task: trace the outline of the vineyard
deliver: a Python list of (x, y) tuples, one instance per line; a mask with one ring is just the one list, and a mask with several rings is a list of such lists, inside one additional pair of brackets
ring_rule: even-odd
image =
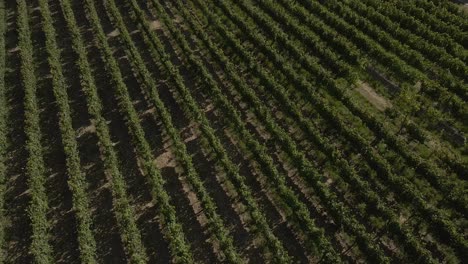
[(0, 0), (0, 263), (454, 263), (465, 263), (468, 259), (468, 40), (468, 4), (446, 0), (149, 0)]

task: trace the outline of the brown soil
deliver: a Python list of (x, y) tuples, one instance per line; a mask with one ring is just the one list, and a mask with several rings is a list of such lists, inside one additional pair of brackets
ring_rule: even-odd
[(161, 29), (162, 25), (161, 27), (161, 24), (159, 20), (154, 20), (150, 22), (150, 26), (149, 24), (151, 30), (157, 30)]
[(386, 110), (388, 108), (392, 107), (392, 105), (388, 100), (377, 93), (376, 92), (370, 85), (364, 82), (362, 82), (357, 86), (357, 91), (375, 107), (379, 110), (382, 111)]
[(120, 33), (118, 29), (116, 29), (107, 34), (108, 37), (112, 38), (120, 35)]

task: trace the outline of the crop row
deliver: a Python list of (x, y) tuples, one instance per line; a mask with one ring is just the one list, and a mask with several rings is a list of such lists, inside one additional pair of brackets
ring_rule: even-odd
[(221, 249), (227, 261), (231, 263), (236, 263), (240, 261), (239, 254), (233, 245), (232, 237), (228, 232), (216, 210), (214, 202), (203, 185), (198, 174), (195, 170), (192, 159), (187, 152), (186, 146), (181, 139), (179, 133), (172, 123), (168, 112), (162, 102), (157, 95), (156, 90), (156, 85), (144, 63), (142, 58), (134, 44), (126, 27), (123, 19), (113, 1), (109, 1), (106, 5), (108, 11), (114, 19), (120, 32), (123, 43), (127, 48), (128, 53), (134, 66), (135, 74), (139, 75), (147, 89), (152, 90), (151, 95), (159, 113), (164, 117), (164, 123), (166, 130), (173, 141), (174, 145), (174, 150), (178, 158), (183, 165), (184, 173), (195, 190), (201, 202), (201, 204), (208, 219), (209, 230), (213, 233), (213, 237), (219, 241)]
[(78, 26), (75, 17), (71, 4), (68, 0), (61, 0), (61, 6), (67, 25), (72, 37), (73, 49), (79, 57), (75, 62), (79, 70), (82, 88), (85, 94), (89, 113), (92, 117), (93, 124), (96, 128), (96, 132), (99, 140), (100, 149), (106, 172), (110, 181), (113, 200), (114, 213), (116, 217), (121, 239), (125, 247), (128, 257), (135, 262), (144, 262), (146, 255), (143, 248), (139, 231), (135, 222), (135, 215), (131, 206), (126, 190), (124, 179), (118, 166), (119, 162), (111, 139), (108, 125), (102, 114), (102, 104), (97, 92), (97, 88), (90, 64), (87, 57), (87, 52)]
[[(319, 176), (310, 162), (305, 159), (304, 154), (298, 148), (285, 131), (278, 126), (273, 120), (272, 116), (268, 113), (267, 109), (263, 106), (253, 92), (242, 79), (240, 79), (234, 71), (234, 67), (230, 65), (226, 57), (219, 59), (222, 63), (227, 75), (231, 78), (239, 90), (240, 94), (247, 97), (252, 109), (260, 118), (270, 134), (275, 136), (277, 143), (278, 141), (288, 154), (292, 162), (298, 169), (300, 173), (316, 192), (325, 206), (330, 212), (336, 222), (342, 224), (346, 230), (357, 236), (359, 241), (359, 246), (372, 255), (380, 261), (384, 261), (384, 259), (377, 249), (374, 249), (361, 225), (356, 223), (353, 217), (343, 206), (337, 199), (320, 181)], [(299, 118), (299, 122), (306, 126), (310, 126), (310, 122), (307, 125), (302, 122), (306, 121), (294, 106), (289, 105), (285, 109), (291, 109)], [(284, 98), (285, 91), (280, 87), (271, 83), (271, 80), (269, 84), (270, 89), (276, 89), (275, 93), (281, 94)], [(207, 39), (207, 35), (203, 36), (199, 27), (197, 32), (205, 42), (211, 43)], [(266, 73), (259, 69), (259, 75), (264, 77)], [(212, 52), (219, 54), (220, 50), (215, 50), (211, 47)], [(241, 56), (250, 58), (245, 53)], [(236, 45), (239, 47), (240, 45), (237, 41)], [(218, 22), (213, 20), (214, 25)], [(233, 36), (229, 36), (231, 40)]]
[[(308, 70), (315, 73), (315, 79), (318, 76), (324, 76), (318, 81), (325, 82), (328, 90), (331, 90), (333, 95), (343, 102), (343, 103), (352, 113), (358, 117), (376, 134), (377, 138), (385, 139), (385, 142), (399, 154), (406, 159), (408, 165), (415, 168), (423, 173), (431, 183), (438, 188), (442, 189), (445, 193), (453, 195), (453, 189), (450, 183), (438, 176), (441, 172), (441, 170), (427, 162), (416, 153), (410, 150), (405, 147), (406, 144), (399, 138), (391, 133), (386, 124), (379, 121), (377, 118), (367, 111), (356, 105), (356, 103), (346, 94), (346, 90), (339, 85), (326, 70), (317, 68), (314, 64), (310, 63), (306, 65)], [(464, 212), (466, 212), (466, 207), (459, 190), (457, 196), (452, 198), (457, 207)], [(262, 51), (272, 57), (275, 56), (272, 51), (264, 47)], [(298, 60), (301, 59), (297, 54), (304, 54), (304, 50), (300, 50), (295, 53)], [(293, 44), (289, 42), (288, 49), (293, 51), (294, 47)], [(275, 14), (278, 15), (282, 12), (277, 9)], [(287, 40), (285, 35), (283, 33), (283, 39)], [(288, 23), (292, 24), (295, 22), (291, 21)], [(277, 38), (280, 39), (279, 35)]]
[[(390, 175), (394, 175), (389, 171), (389, 166), (385, 165), (385, 161), (380, 159), (376, 159), (375, 155), (370, 155), (373, 153), (372, 152), (368, 154), (367, 155), (370, 160), (371, 164), (377, 165), (378, 170), (380, 171), (382, 170), (386, 171), (386, 174)], [(311, 101), (315, 101), (318, 99), (316, 99), (312, 96), (308, 96), (308, 99), (309, 97)], [(284, 61), (274, 64), (277, 65), (285, 65), (285, 61)], [(392, 177), (394, 180), (392, 181), (401, 181), (396, 178)], [(290, 79), (294, 79), (295, 78), (291, 75)], [(246, 30), (244, 31), (246, 32), (250, 32), (252, 31)], [(420, 203), (421, 206), (425, 205), (423, 204), (425, 203)], [(297, 85), (300, 85), (300, 82), (298, 81)], [(354, 137), (358, 139), (360, 137)], [(362, 151), (365, 153), (368, 151)], [(215, 23), (215, 25), (219, 25), (217, 24)], [(448, 232), (452, 232), (454, 231), (450, 231)], [(455, 235), (457, 234), (451, 233)], [(442, 226), (444, 225), (443, 223)]]
[[(318, 19), (308, 13), (302, 6), (296, 5), (288, 5), (288, 1), (283, 0), (280, 2), (286, 10), (275, 13), (281, 16), (288, 11), (292, 13), (304, 23), (308, 27), (302, 27), (300, 28), (293, 25), (298, 23), (290, 19), (288, 24), (292, 33), (295, 34), (306, 43), (312, 44), (302, 37), (308, 34), (312, 34), (311, 29), (321, 36), (321, 38), (327, 41), (330, 48), (333, 48), (334, 51), (340, 53), (341, 57), (345, 59), (356, 66), (367, 64), (363, 60), (364, 54), (361, 54), (358, 59), (358, 63), (355, 62), (354, 55), (351, 60), (347, 54), (358, 54), (364, 52), (344, 38), (340, 37), (335, 37), (338, 33)], [(461, 164), (455, 157), (451, 157), (449, 163), (452, 168), (463, 178), (462, 173), (464, 165)], [(411, 126), (414, 135), (417, 139), (426, 133), (420, 125), (415, 124)], [(432, 105), (424, 104), (425, 111), (432, 112), (436, 111)], [(375, 55), (378, 58), (387, 56), (380, 52), (386, 52), (381, 49), (379, 53)], [(447, 159), (447, 155), (442, 158)], [(392, 61), (396, 63), (399, 61)], [(402, 119), (406, 118), (400, 117)]]
[(419, 1), (414, 1), (405, 5), (404, 6), (405, 1), (401, 1), (401, 5), (409, 9), (412, 15), (431, 25), (434, 29), (442, 33), (446, 33), (452, 36), (456, 36), (462, 45), (466, 48), (468, 48), (467, 43), (467, 37), (468, 23), (466, 18), (468, 17), (460, 8), (449, 1), (441, 0), (423, 0)]
[[(323, 139), (311, 123), (310, 121), (304, 118), (296, 106), (291, 104), (286, 96), (286, 92), (282, 87), (269, 83), (270, 89), (275, 89), (274, 93), (281, 97), (281, 102), (288, 111), (305, 131), (307, 131), (314, 143), (318, 144), (321, 150), (326, 152), (327, 156), (337, 163), (342, 173), (346, 174), (347, 179), (351, 179), (352, 184), (359, 186), (355, 189), (361, 191), (366, 200), (373, 202), (373, 206), (381, 210), (384, 215), (393, 217), (388, 218), (393, 220), (392, 225), (401, 228), (392, 213), (381, 204), (378, 196), (367, 188), (361, 188), (365, 184), (357, 176), (355, 171), (349, 165), (341, 156), (337, 150), (332, 148), (330, 143)], [(265, 107), (260, 103), (259, 99), (246, 84), (235, 72), (233, 66), (223, 54), (220, 54), (220, 50), (213, 46), (213, 44), (202, 31), (198, 28), (197, 33), (209, 47), (212, 53), (215, 53), (226, 72), (240, 89), (240, 93), (244, 95), (256, 113), (261, 116), (272, 135), (276, 135), (278, 142), (282, 142), (289, 151), (292, 160), (296, 161), (297, 168), (306, 167), (310, 168), (311, 164), (304, 160), (297, 148), (286, 133), (280, 129), (277, 125), (272, 122), (273, 119)], [(406, 238), (414, 249), (423, 251), (415, 242), (414, 238)], [(300, 170), (304, 175), (313, 174), (300, 168)], [(399, 234), (409, 237), (409, 235), (402, 230)], [(333, 202), (334, 197), (325, 197), (331, 201)], [(251, 58), (244, 53), (242, 57), (247, 58)], [(342, 222), (343, 217), (340, 217), (338, 222)], [(237, 42), (235, 46), (241, 46)], [(324, 194), (326, 196), (330, 194)], [(336, 212), (333, 214), (336, 216)]]
[[(199, 133), (202, 152), (216, 170), (216, 185), (223, 188), (244, 229), (253, 236), (252, 245), (261, 249), (264, 260), (276, 263), (292, 263), (296, 261), (285, 236), (267, 216), (270, 212), (262, 205), (254, 190), (257, 184), (264, 189), (262, 194), (282, 218), (309, 261), (337, 263), (360, 258), (379, 263), (402, 262), (436, 263), (443, 258), (468, 259), (468, 242), (462, 230), (468, 211), (468, 198), (465, 194), (467, 165), (457, 154), (426, 157), (425, 133), (432, 133), (430, 125), (418, 123), (421, 117), (415, 110), (375, 113), (363, 106), (350, 90), (362, 79), (370, 78), (368, 67), (384, 68), (391, 78), (400, 82), (402, 96), (418, 82), (422, 83), (417, 105), (445, 114), (459, 126), (465, 126), (468, 115), (467, 58), (464, 28), (468, 28), (465, 14), (443, 0), (393, 1), (383, 4), (378, 0), (352, 1), (228, 0), (150, 1), (86, 0), (82, 6), (87, 21), (76, 21), (72, 0), (59, 0), (67, 31), (62, 33), (70, 38), (81, 85), (98, 141), (100, 155), (112, 197), (112, 209), (126, 259), (133, 263), (147, 263), (149, 256), (127, 183), (103, 108), (94, 72), (103, 70), (117, 102), (116, 109), (124, 121), (132, 150), (151, 197), (158, 223), (168, 247), (171, 260), (177, 263), (194, 263), (196, 257), (181, 217), (177, 215), (175, 200), (169, 195), (164, 177), (157, 165), (150, 141), (130, 91), (130, 82), (136, 80), (143, 96), (156, 111), (151, 114), (156, 122), (160, 121), (177, 164), (182, 170), (177, 179), (187, 185), (202, 210), (196, 216), (218, 261), (241, 264), (249, 257), (241, 247), (215, 193), (211, 191), (173, 119), (172, 110), (162, 98), (157, 75), (149, 69), (154, 64), (168, 80), (172, 95), (185, 116)], [(21, 83), (23, 89), (28, 215), (31, 226), (29, 252), (36, 263), (52, 263), (55, 257), (52, 232), (56, 220), (51, 218), (46, 183), (48, 179), (38, 91), (38, 55), (33, 38), (28, 0), (17, 0), (17, 27)], [(98, 263), (92, 201), (80, 156), (77, 134), (73, 126), (72, 107), (54, 20), (48, 0), (38, 0), (41, 24), (53, 92), (58, 111), (59, 133), (64, 156), (80, 260), (85, 263)], [(8, 109), (7, 90), (5, 86), (7, 14), (4, 1), (0, 1), (0, 262), (4, 261), (5, 234), (4, 195), (7, 189)], [(105, 69), (100, 69), (90, 61), (88, 47), (80, 28), (80, 22), (90, 26), (91, 37)], [(242, 156), (258, 177), (251, 179), (241, 173), (235, 155)], [(104, 31), (109, 25), (118, 31), (114, 43)], [(123, 63), (115, 57), (115, 42), (126, 55)], [(163, 30), (154, 30), (148, 16), (156, 16)], [(209, 114), (202, 106), (206, 97), (216, 110)], [(430, 242), (423, 240), (419, 224), (432, 237)], [(416, 219), (400, 221), (407, 211)], [(447, 253), (433, 252), (434, 243), (438, 251), (449, 249)], [(125, 76), (127, 62), (130, 75)]]
[[(280, 263), (289, 262), (285, 252), (277, 238), (273, 235), (269, 226), (267, 225), (265, 217), (262, 212), (259, 211), (259, 207), (256, 203), (252, 196), (251, 190), (247, 187), (243, 179), (239, 174), (238, 170), (229, 158), (225, 150), (222, 146), (213, 129), (206, 118), (201, 113), (199, 109), (193, 109), (198, 112), (186, 111), (194, 118), (194, 114), (200, 117), (198, 122), (200, 122), (202, 134), (212, 148), (221, 164), (225, 169), (229, 177), (235, 184), (236, 190), (246, 202), (251, 215), (255, 223), (255, 227), (254, 230), (264, 235), (266, 241), (271, 249), (271, 253), (275, 254), (276, 258), (276, 261)], [(161, 116), (163, 116), (163, 122), (172, 130), (174, 129), (170, 120), (170, 116), (153, 88), (149, 92), (150, 97), (159, 110)], [(138, 25), (142, 30), (144, 36), (148, 41), (148, 37), (156, 37), (151, 31), (147, 20), (141, 14), (140, 8), (136, 3), (132, 2), (132, 7), (138, 16)], [(146, 79), (150, 81), (149, 74), (142, 63), (141, 64), (142, 72)], [(161, 19), (167, 23), (171, 23), (164, 14), (161, 14)], [(128, 41), (127, 45), (133, 50), (135, 49), (132, 42)], [(137, 59), (137, 61), (141, 61), (141, 58)], [(186, 147), (181, 146), (182, 149)]]
[[(357, 21), (356, 26), (364, 30), (369, 35), (383, 44), (385, 48), (405, 58), (409, 64), (427, 74), (435, 73), (441, 84), (456, 93), (464, 101), (468, 101), (468, 91), (465, 85), (463, 85), (463, 80), (467, 78), (468, 74), (468, 68), (463, 61), (454, 58), (441, 51), (428, 42), (423, 38), (416, 36), (409, 30), (402, 28), (396, 30), (397, 26), (394, 22), (376, 11), (372, 6), (380, 6), (379, 2), (373, 2), (367, 1), (368, 5), (356, 1), (346, 2), (346, 5), (342, 5), (340, 9), (335, 9), (338, 5), (333, 9), (340, 11), (344, 18), (350, 21)], [(395, 47), (403, 47), (402, 43), (408, 45), (412, 49), (398, 49)], [(383, 28), (387, 34), (385, 34)]]
[(52, 84), (56, 102), (60, 111), (59, 118), (59, 124), (61, 135), (62, 143), (66, 157), (67, 171), (69, 179), (68, 184), (73, 196), (73, 208), (75, 211), (78, 224), (78, 238), (82, 261), (86, 263), (95, 263), (95, 254), (96, 243), (91, 230), (92, 223), (90, 209), (90, 203), (87, 192), (87, 185), (85, 177), (80, 168), (80, 160), (78, 150), (78, 146), (75, 132), (72, 125), (71, 113), (65, 80), (60, 59), (60, 52), (57, 46), (56, 39), (56, 35), (50, 10), (47, 1), (40, 0), (39, 3), (43, 21), (42, 23), (46, 38), (46, 47), (48, 54), (48, 59), (52, 76)]
[[(315, 248), (325, 253), (324, 258), (330, 261), (337, 258), (331, 250), (328, 241), (324, 238), (321, 230), (317, 228), (311, 219), (305, 206), (301, 203), (293, 192), (286, 186), (284, 176), (280, 174), (272, 163), (272, 159), (266, 153), (265, 146), (258, 142), (253, 136), (245, 127), (245, 125), (240, 118), (231, 107), (228, 113), (235, 114), (228, 118), (231, 126), (248, 147), (262, 166), (262, 170), (266, 170), (265, 174), (271, 177), (279, 194), (289, 206), (293, 209), (294, 215), (290, 222), (299, 222), (303, 224), (302, 229), (305, 229), (308, 235), (305, 239), (310, 241), (306, 243), (310, 249)], [(202, 113), (190, 93), (185, 86), (177, 69), (172, 64), (169, 59), (162, 59), (168, 70), (172, 75), (179, 89), (179, 92), (184, 101), (185, 105), (189, 107), (194, 113)], [(197, 70), (202, 74), (204, 82), (212, 89), (209, 93), (215, 101), (218, 107), (226, 106), (230, 106), (226, 98), (220, 91), (213, 79), (203, 67)], [(152, 38), (152, 43), (162, 58), (167, 58), (161, 42), (156, 38)], [(191, 62), (194, 63), (198, 61), (192, 57)], [(199, 62), (195, 65), (201, 66)], [(316, 240), (314, 243), (310, 239)]]
[[(454, 57), (458, 58), (463, 62), (467, 62), (468, 58), (468, 55), (464, 47), (452, 39), (450, 35), (438, 33), (433, 31), (434, 26), (429, 23), (421, 21), (404, 10), (398, 9), (404, 6), (411, 6), (411, 3), (404, 1), (394, 1), (390, 3), (386, 2), (378, 1), (371, 0), (373, 1), (365, 1), (365, 3), (371, 4), (380, 12), (397, 23), (404, 28), (412, 31), (412, 33), (421, 37), (423, 41), (426, 41), (435, 46), (441, 47)], [(441, 22), (439, 20), (431, 22), (437, 24)], [(377, 3), (384, 4), (379, 6), (374, 5)], [(426, 55), (432, 55), (431, 53)]]
[(22, 82), (25, 94), (24, 98), (25, 118), (26, 147), (28, 155), (27, 159), (26, 170), (31, 200), (28, 209), (28, 213), (31, 221), (32, 239), (30, 250), (34, 258), (37, 263), (50, 263), (52, 260), (52, 249), (49, 243), (50, 236), (49, 231), (50, 227), (50, 223), (47, 218), (48, 206), (48, 200), (44, 185), (46, 180), (46, 170), (44, 165), (43, 148), (41, 141), (42, 135), (40, 127), (40, 121), (37, 94), (37, 82), (35, 74), (35, 63), (33, 57), (33, 48), (29, 23), (28, 7), (25, 0), (20, 0), (17, 2), (18, 10), (18, 27), (21, 67)]
[[(361, 30), (345, 21), (341, 16), (327, 9), (327, 6), (314, 1), (301, 1), (299, 3), (307, 9), (309, 14), (312, 14), (318, 17), (343, 35), (374, 60), (378, 62), (385, 67), (397, 74), (398, 78), (413, 84), (424, 79), (424, 87), (421, 92), (427, 94), (432, 98), (436, 98), (440, 104), (448, 107), (454, 117), (458, 117), (462, 120), (467, 117), (468, 109), (462, 100), (434, 81), (429, 79), (424, 73), (408, 65), (405, 59), (387, 51), (381, 44), (369, 36), (363, 33)], [(380, 31), (379, 35), (386, 34)], [(397, 46), (392, 48), (402, 49)], [(334, 3), (338, 5), (341, 3)]]

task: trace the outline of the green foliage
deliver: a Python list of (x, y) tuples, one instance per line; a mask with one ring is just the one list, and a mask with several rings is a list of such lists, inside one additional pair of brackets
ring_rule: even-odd
[[(205, 214), (207, 216), (209, 228), (213, 235), (219, 242), (222, 250), (227, 261), (231, 263), (236, 263), (240, 262), (240, 255), (234, 247), (232, 238), (219, 215), (217, 214), (215, 205), (204, 186), (198, 174), (195, 170), (191, 157), (188, 153), (185, 145), (180, 137), (180, 133), (174, 126), (168, 111), (159, 97), (156, 90), (156, 85), (144, 63), (139, 52), (133, 42), (117, 7), (113, 1), (110, 1), (105, 5), (108, 12), (115, 22), (119, 30), (122, 41), (132, 62), (135, 75), (140, 76), (141, 80), (146, 88), (149, 95), (163, 120), (164, 125), (174, 144), (174, 150), (178, 159), (182, 164), (184, 169), (185, 175), (194, 189), (200, 201)], [(119, 94), (125, 98), (129, 98), (128, 94), (125, 90), (125, 85), (121, 78), (115, 78), (115, 82), (120, 89)], [(177, 244), (173, 244), (173, 255), (180, 254), (182, 247)], [(142, 137), (135, 142), (138, 147), (147, 145)], [(141, 12), (135, 2), (132, 2), (133, 8), (136, 8), (136, 12)], [(136, 110), (130, 109), (131, 101), (127, 108), (132, 112)], [(139, 127), (138, 122), (132, 126)], [(171, 234), (167, 237), (171, 240)], [(148, 144), (147, 151), (150, 151)], [(118, 77), (115, 72), (114, 76)]]
[(84, 263), (96, 263), (95, 256), (96, 244), (91, 229), (92, 222), (88, 195), (86, 191), (87, 187), (86, 180), (84, 175), (80, 168), (80, 160), (78, 152), (78, 145), (76, 139), (76, 134), (73, 128), (67, 88), (60, 60), (60, 52), (57, 46), (56, 40), (56, 36), (52, 18), (47, 1), (41, 0), (39, 1), (43, 22), (43, 30), (46, 36), (46, 46), (50, 68), (51, 68), (53, 89), (56, 101), (60, 110), (59, 121), (62, 143), (66, 157), (67, 171), (69, 178), (68, 184), (73, 196), (73, 205), (76, 212), (78, 223), (78, 238), (81, 255), (81, 261)]
[[(93, 118), (100, 144), (105, 167), (111, 179), (111, 189), (113, 197), (113, 206), (120, 232), (121, 238), (128, 255), (132, 262), (139, 263), (145, 263), (146, 259), (146, 254), (142, 244), (140, 234), (135, 222), (133, 210), (129, 203), (124, 180), (119, 170), (117, 157), (110, 137), (109, 128), (106, 121), (102, 115), (102, 105), (97, 93), (97, 89), (87, 57), (86, 50), (69, 1), (67, 0), (61, 0), (62, 9), (69, 29), (72, 34), (73, 48), (78, 55), (78, 59), (76, 63), (80, 71), (81, 84), (86, 95), (88, 110)], [(96, 12), (90, 14), (94, 20), (97, 16)]]
[[(165, 105), (156, 77), (147, 64), (152, 63), (167, 77), (171, 95), (200, 136), (200, 148), (216, 171), (216, 184), (227, 188), (229, 201), (239, 206), (236, 210), (244, 228), (253, 238), (253, 245), (261, 249), (265, 262), (290, 263), (297, 261), (285, 236), (269, 218), (269, 206), (263, 207), (254, 188), (259, 184), (291, 232), (309, 260), (325, 263), (341, 263), (349, 259), (380, 263), (398, 262), (432, 263), (467, 259), (468, 242), (462, 229), (468, 210), (465, 183), (467, 167), (462, 150), (448, 147), (433, 132), (432, 126), (444, 119), (460, 128), (468, 123), (467, 58), (468, 22), (455, 6), (443, 0), (399, 1), (368, 0), (318, 1), (294, 0), (233, 0), (147, 1), (145, 7), (140, 7), (140, 1), (86, 0), (82, 11), (101, 60), (118, 103), (116, 107), (124, 120), (137, 161), (154, 204), (161, 231), (168, 245), (171, 261), (178, 263), (194, 263), (196, 259), (173, 202), (165, 187), (165, 179), (155, 163), (149, 140), (127, 86), (124, 74), (104, 30), (102, 15), (107, 15), (129, 64), (129, 69), (148, 102), (155, 108), (154, 118), (161, 123), (182, 173), (200, 203), (206, 224), (202, 224), (219, 261), (242, 264), (248, 260), (223, 212), (207, 188), (182, 137), (183, 130), (175, 127), (171, 108)], [(46, 178), (38, 104), (34, 54), (27, 1), (17, 0), (17, 21), (22, 85), (24, 89), (24, 128), (26, 136), (26, 172), (30, 201), (28, 212), (31, 227), (31, 243), (29, 251), (36, 263), (52, 263), (55, 257), (51, 244), (52, 219), (47, 219), (48, 205)], [(60, 0), (61, 10), (65, 19), (72, 44), (84, 97), (96, 132), (100, 152), (112, 197), (112, 208), (127, 262), (147, 263), (149, 256), (142, 237), (114, 145), (88, 57), (87, 49), (70, 0)], [(87, 182), (82, 170), (76, 135), (72, 122), (70, 100), (62, 67), (53, 17), (48, 0), (38, 0), (42, 28), (55, 101), (59, 112), (59, 129), (76, 223), (80, 262), (96, 263), (98, 258)], [(7, 180), (8, 112), (5, 83), (5, 47), (6, 15), (4, 1), (0, 0), (0, 176), (0, 264), (5, 260), (4, 206)], [(393, 106), (382, 115), (362, 106), (350, 90), (357, 81), (370, 78), (368, 68), (376, 68), (398, 85), (399, 94), (391, 99)], [(242, 174), (236, 160), (238, 155), (259, 175), (257, 180)], [(198, 94), (215, 108), (213, 117), (200, 106)], [(154, 30), (148, 16), (161, 22), (161, 30)], [(395, 253), (388, 254), (389, 245), (396, 245)], [(225, 142), (220, 133), (225, 133), (233, 142)], [(433, 146), (439, 143), (443, 149), (435, 151)], [(193, 92), (187, 80), (195, 82)], [(183, 70), (190, 70), (188, 80)], [(421, 89), (412, 86), (421, 83)]]
[(47, 218), (48, 206), (48, 201), (44, 186), (45, 182), (45, 171), (43, 155), (43, 148), (41, 144), (41, 136), (38, 105), (36, 95), (37, 84), (34, 70), (33, 49), (29, 24), (28, 6), (24, 0), (18, 0), (17, 4), (18, 18), (18, 26), (21, 66), (22, 82), (25, 94), (24, 98), (25, 118), (26, 148), (28, 153), (28, 157), (26, 167), (31, 200), (28, 209), (28, 213), (31, 220), (32, 230), (32, 241), (30, 247), (31, 252), (34, 258), (36, 263), (52, 263), (52, 249), (49, 243), (49, 236), (50, 224)]

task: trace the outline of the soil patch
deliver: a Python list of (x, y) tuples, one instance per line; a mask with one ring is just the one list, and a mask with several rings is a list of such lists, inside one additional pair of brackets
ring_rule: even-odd
[(370, 85), (364, 82), (361, 82), (357, 88), (357, 91), (365, 98), (375, 107), (379, 110), (382, 111), (386, 110), (388, 108), (392, 107), (392, 105), (388, 100), (377, 93), (376, 92)]

